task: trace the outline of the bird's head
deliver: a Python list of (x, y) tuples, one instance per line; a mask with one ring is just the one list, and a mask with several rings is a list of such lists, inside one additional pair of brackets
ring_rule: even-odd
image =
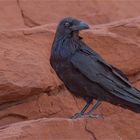
[(86, 23), (82, 22), (79, 20), (75, 19), (71, 17), (67, 17), (63, 19), (62, 19), (59, 24), (57, 28), (57, 32), (59, 35), (60, 37), (60, 35), (65, 36), (69, 36), (78, 35), (79, 31), (82, 30), (89, 29), (89, 27)]

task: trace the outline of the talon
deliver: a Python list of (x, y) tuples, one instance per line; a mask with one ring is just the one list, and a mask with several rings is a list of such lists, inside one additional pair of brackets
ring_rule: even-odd
[(90, 118), (103, 119), (104, 119), (104, 116), (100, 114), (88, 114), (86, 115)]
[(73, 114), (75, 115), (71, 117), (71, 119), (75, 119), (80, 118), (84, 115), (80, 113), (75, 113), (77, 114)]

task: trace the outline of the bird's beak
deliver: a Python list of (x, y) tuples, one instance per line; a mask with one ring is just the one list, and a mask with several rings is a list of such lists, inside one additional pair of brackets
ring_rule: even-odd
[(89, 25), (85, 24), (87, 23), (81, 22), (77, 25), (72, 25), (74, 26), (70, 27), (73, 31), (82, 30), (89, 29), (90, 28)]

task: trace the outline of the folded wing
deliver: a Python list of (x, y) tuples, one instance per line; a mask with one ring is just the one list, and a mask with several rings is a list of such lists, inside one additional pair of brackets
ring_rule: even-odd
[(111, 94), (112, 94), (120, 98), (135, 104), (140, 104), (140, 92), (134, 88), (132, 87), (127, 78), (121, 71), (108, 64), (97, 54), (93, 52), (89, 52), (91, 51), (87, 49), (83, 49), (81, 50), (76, 52), (74, 56), (72, 57), (71, 62), (75, 68), (76, 68), (87, 78), (92, 82), (95, 83), (97, 83), (103, 88)]

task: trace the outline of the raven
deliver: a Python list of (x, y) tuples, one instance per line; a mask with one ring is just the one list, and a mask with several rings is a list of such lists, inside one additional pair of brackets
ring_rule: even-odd
[[(130, 84), (126, 75), (118, 69), (113, 66), (109, 64), (97, 53), (89, 47), (82, 41), (82, 37), (79, 36), (79, 30), (89, 29), (89, 26), (85, 23), (71, 17), (66, 17), (59, 23), (52, 46), (50, 61), (50, 63), (53, 68), (58, 76), (64, 83), (67, 89), (74, 95), (78, 97), (81, 97), (87, 101), (87, 103), (81, 111), (80, 113), (76, 113), (72, 118), (77, 118), (86, 116), (89, 117), (96, 117), (96, 113), (95, 115), (94, 112), (99, 105), (100, 105), (102, 101), (106, 101), (111, 103), (122, 107), (127, 108), (140, 114), (140, 92)], [(94, 98), (97, 100), (94, 106), (89, 112), (85, 113), (87, 109), (90, 105)]]

